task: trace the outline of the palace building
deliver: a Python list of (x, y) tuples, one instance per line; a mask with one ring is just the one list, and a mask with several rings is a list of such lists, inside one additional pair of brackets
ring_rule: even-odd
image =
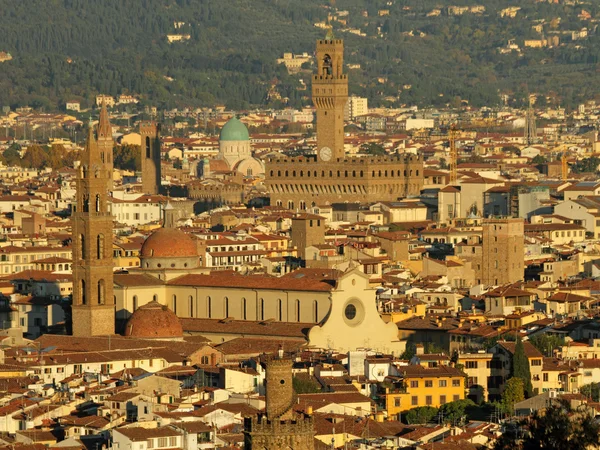
[(272, 204), (302, 210), (314, 205), (350, 202), (394, 201), (409, 196), (418, 196), (423, 186), (423, 162), (420, 156), (410, 154), (382, 156), (366, 156), (346, 157), (344, 150), (344, 107), (348, 100), (348, 77), (343, 70), (343, 39), (334, 39), (330, 32), (325, 40), (317, 40), (317, 73), (313, 75), (312, 84), (313, 101), (317, 111), (317, 151), (315, 156), (293, 157), (280, 156), (268, 159), (266, 163), (265, 176)]

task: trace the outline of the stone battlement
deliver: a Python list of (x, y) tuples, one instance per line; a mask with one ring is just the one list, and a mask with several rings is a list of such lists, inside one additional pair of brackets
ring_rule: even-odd
[(312, 417), (301, 417), (296, 420), (281, 421), (277, 420), (268, 420), (263, 416), (259, 417), (249, 418), (245, 419), (249, 421), (250, 428), (253, 434), (287, 435), (302, 434), (314, 434), (314, 423)]
[(318, 161), (314, 158), (300, 157), (296, 157), (286, 158), (288, 157), (270, 158), (266, 161), (271, 164), (291, 164), (314, 165), (323, 166), (329, 164), (343, 163), (345, 165), (355, 165), (357, 166), (375, 164), (417, 163), (422, 161), (421, 155), (407, 154), (403, 154), (401, 155), (393, 155), (382, 157), (353, 157), (337, 158), (334, 160), (327, 162)]

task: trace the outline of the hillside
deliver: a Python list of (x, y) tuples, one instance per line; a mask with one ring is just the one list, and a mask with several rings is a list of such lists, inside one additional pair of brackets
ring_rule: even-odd
[[(73, 98), (91, 106), (95, 94), (129, 92), (140, 95), (147, 102), (164, 106), (210, 106), (220, 102), (236, 109), (265, 104), (280, 106), (283, 102), (268, 94), (271, 88), (296, 107), (309, 102), (308, 90), (301, 90), (300, 80), (310, 81), (307, 72), (289, 76), (284, 67), (274, 62), (285, 52), (313, 52), (315, 40), (326, 33), (313, 25), (331, 18), (337, 36), (346, 40), (346, 62), (361, 66), (350, 71), (351, 93), (370, 97), (371, 104), (413, 104), (428, 105), (459, 104), (462, 99), (474, 105), (494, 105), (500, 102), (500, 94), (508, 94), (515, 104), (521, 104), (529, 91), (548, 95), (548, 101), (571, 107), (600, 93), (600, 48), (595, 19), (600, 13), (600, 5), (575, 6), (508, 0), (465, 1), (466, 13), (447, 8), (455, 4), (447, 0), (336, 0), (335, 5), (321, 0), (140, 0), (135, 8), (121, 0), (30, 0), (23, 2), (0, 0), (0, 52), (10, 53), (14, 59), (0, 63), (0, 105), (30, 105), (54, 108)], [(525, 40), (546, 40), (556, 35), (561, 44), (536, 48), (524, 47)], [(190, 35), (188, 40), (169, 43), (166, 35)], [(503, 9), (519, 5), (514, 17), (503, 15)], [(519, 49), (501, 54), (510, 39)], [(585, 27), (587, 36), (572, 35)]]

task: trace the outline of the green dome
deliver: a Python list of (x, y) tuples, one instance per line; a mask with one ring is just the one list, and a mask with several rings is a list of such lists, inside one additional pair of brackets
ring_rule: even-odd
[(247, 129), (245, 125), (238, 119), (234, 117), (227, 122), (223, 127), (220, 133), (220, 141), (249, 141), (249, 134)]

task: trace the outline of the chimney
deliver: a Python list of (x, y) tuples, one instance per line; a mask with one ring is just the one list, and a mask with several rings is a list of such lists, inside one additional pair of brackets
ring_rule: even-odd
[(306, 407), (306, 414), (310, 416), (313, 414), (313, 407), (310, 405)]
[(424, 346), (421, 344), (417, 344), (415, 345), (416, 355), (423, 355), (424, 353)]
[(384, 415), (382, 411), (378, 411), (376, 414), (376, 422), (378, 422), (380, 423), (384, 422)]

